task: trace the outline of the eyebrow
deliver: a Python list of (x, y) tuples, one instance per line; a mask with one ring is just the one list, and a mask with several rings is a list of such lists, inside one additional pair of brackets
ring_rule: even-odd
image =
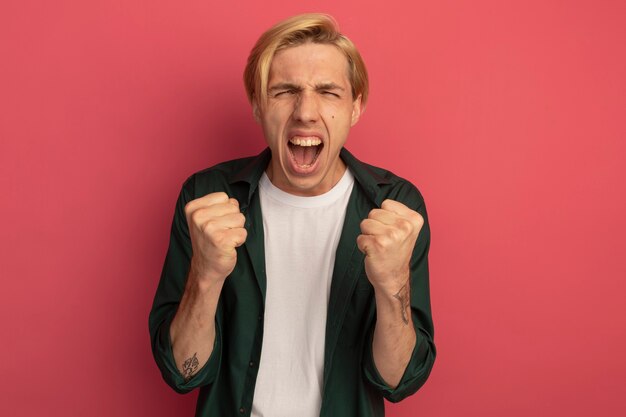
[(330, 82), (331, 83), (325, 83), (316, 85), (316, 90), (339, 90), (344, 91), (344, 88), (334, 83)]
[(269, 88), (268, 91), (273, 92), (271, 91), (284, 90), (299, 90), (302, 88), (294, 84), (288, 83), (279, 83)]
[[(282, 90), (294, 90), (298, 91), (302, 90), (302, 87), (295, 84), (289, 83), (280, 83), (270, 87), (268, 90), (270, 92)], [(344, 88), (334, 83), (330, 82), (328, 83), (324, 83), (316, 85), (315, 88), (316, 91), (325, 90), (339, 90), (344, 91)]]

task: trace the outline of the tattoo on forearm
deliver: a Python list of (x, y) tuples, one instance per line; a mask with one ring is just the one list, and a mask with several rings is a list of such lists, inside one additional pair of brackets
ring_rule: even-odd
[(194, 355), (183, 363), (183, 376), (185, 380), (185, 382), (189, 381), (195, 373), (199, 365), (199, 362), (196, 356), (195, 352)]
[(410, 296), (409, 285), (409, 281), (408, 279), (404, 286), (393, 296), (401, 302), (402, 319), (405, 325), (409, 325), (409, 320), (407, 312), (409, 305)]

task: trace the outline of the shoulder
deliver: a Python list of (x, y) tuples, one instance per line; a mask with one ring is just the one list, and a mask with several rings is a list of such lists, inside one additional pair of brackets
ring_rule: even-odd
[(406, 179), (396, 175), (392, 171), (383, 170), (387, 174), (389, 181), (387, 184), (380, 184), (381, 192), (384, 196), (384, 199), (392, 199), (401, 202), (411, 208), (416, 209), (424, 205), (424, 199), (422, 194), (418, 188), (413, 183)]
[(223, 191), (230, 195), (238, 188), (238, 176), (252, 165), (258, 160), (258, 155), (230, 160), (223, 162), (194, 173), (187, 178), (183, 184), (183, 193), (189, 196), (190, 201), (210, 193)]
[(398, 175), (387, 169), (357, 160), (352, 154), (342, 155), (353, 173), (357, 181), (365, 193), (379, 204), (386, 199), (391, 199), (401, 202), (411, 208), (416, 209), (424, 205), (424, 199), (419, 189), (410, 181)]

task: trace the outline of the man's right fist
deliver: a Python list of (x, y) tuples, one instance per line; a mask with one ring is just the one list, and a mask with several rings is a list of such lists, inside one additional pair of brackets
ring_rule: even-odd
[(192, 272), (199, 280), (223, 281), (234, 269), (237, 259), (236, 247), (241, 246), (246, 240), (247, 232), (244, 226), (246, 217), (240, 212), (238, 201), (223, 192), (216, 192), (191, 201), (185, 205), (185, 212), (190, 234), (193, 252), (190, 276)]

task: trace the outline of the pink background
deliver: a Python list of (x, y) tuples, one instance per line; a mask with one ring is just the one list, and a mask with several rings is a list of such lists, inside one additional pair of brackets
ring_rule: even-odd
[(150, 354), (147, 317), (164, 257), (175, 198), (185, 177), (221, 160), (258, 153), (265, 145), (245, 98), (241, 76), (247, 53), (259, 34), (276, 20), (311, 9), (332, 13), (361, 50), (371, 74), (371, 101), (363, 118), (352, 132), (347, 146), (363, 160), (389, 168), (417, 184), (426, 196), (432, 228), (431, 279), (438, 359), (429, 381), (413, 398), (387, 408), (389, 416), (626, 416), (626, 310), (625, 306), (626, 158), (626, 9), (624, 1), (435, 1), (377, 2), (297, 1), (229, 2), (154, 0), (80, 1), (3, 0), (0, 6), (0, 222), (0, 325), (0, 416), (192, 416), (196, 394), (178, 396), (163, 383)]

